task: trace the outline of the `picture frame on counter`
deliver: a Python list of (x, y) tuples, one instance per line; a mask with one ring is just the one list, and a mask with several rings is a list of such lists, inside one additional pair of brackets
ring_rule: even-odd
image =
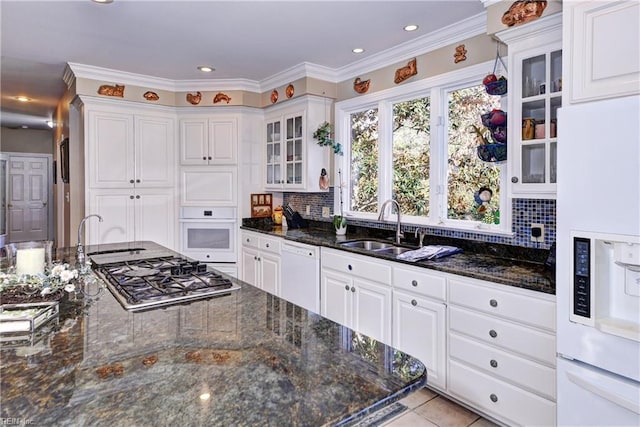
[(255, 193), (251, 195), (250, 203), (251, 201), (251, 217), (254, 218), (271, 217), (272, 213), (272, 194), (268, 193)]

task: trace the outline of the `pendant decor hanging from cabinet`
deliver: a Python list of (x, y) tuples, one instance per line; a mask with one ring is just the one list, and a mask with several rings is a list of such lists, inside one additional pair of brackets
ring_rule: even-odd
[(486, 92), (490, 95), (505, 95), (507, 92), (507, 78), (503, 75), (499, 75), (499, 63), (503, 68), (505, 75), (507, 72), (507, 68), (504, 62), (500, 56), (499, 47), (499, 42), (496, 46), (496, 57), (494, 63), (493, 71), (484, 78), (482, 83), (484, 84)]

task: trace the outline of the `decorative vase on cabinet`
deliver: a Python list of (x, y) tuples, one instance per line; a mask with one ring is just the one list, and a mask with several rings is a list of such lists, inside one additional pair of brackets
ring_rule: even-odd
[(556, 151), (557, 145), (557, 113), (562, 104), (562, 67), (561, 14), (555, 14), (497, 34), (509, 47), (509, 69), (513, 71), (513, 77), (509, 81), (509, 120), (508, 131), (509, 151), (514, 154), (509, 159), (511, 177), (511, 194), (516, 197), (537, 198), (555, 198), (557, 169)]

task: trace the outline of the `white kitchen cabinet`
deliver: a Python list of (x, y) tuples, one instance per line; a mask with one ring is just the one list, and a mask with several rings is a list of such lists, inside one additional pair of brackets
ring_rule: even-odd
[(269, 236), (243, 231), (242, 234), (242, 280), (247, 282), (274, 295), (279, 296), (280, 292), (281, 238)]
[(417, 358), (427, 367), (429, 386), (442, 390), (446, 390), (446, 302), (446, 279), (445, 275), (422, 268), (408, 266), (401, 264), (393, 264), (393, 347)]
[(330, 117), (331, 100), (324, 98), (310, 95), (305, 96), (268, 108), (265, 114), (264, 156), (264, 186), (265, 190), (315, 192), (326, 191), (319, 188), (319, 178), (323, 168), (329, 173), (331, 150), (327, 147), (320, 147), (312, 136), (318, 126)]
[(140, 113), (130, 110), (114, 108), (88, 109), (86, 127), (87, 142), (86, 146), (88, 162), (87, 175), (89, 188), (152, 188), (173, 187), (175, 183), (175, 138), (174, 119), (171, 115), (153, 114), (147, 111)]
[(557, 113), (562, 104), (562, 14), (556, 14), (501, 32), (496, 35), (509, 46), (508, 117), (508, 132), (510, 181), (510, 192), (513, 197), (555, 199), (557, 178), (557, 127), (563, 125), (557, 121)]
[(103, 217), (103, 222), (91, 221), (86, 222), (87, 232), (87, 244), (102, 244), (129, 241), (138, 241), (149, 240), (172, 249), (175, 245), (174, 241), (176, 218), (176, 201), (172, 191), (161, 189), (106, 189), (104, 190), (94, 190), (89, 193), (89, 205), (93, 212), (99, 213)]
[(448, 394), (508, 425), (554, 425), (556, 404), (555, 383), (555, 296), (462, 277), (450, 277), (448, 281), (449, 291), (448, 324)]
[(182, 117), (179, 122), (180, 132), (180, 165), (225, 165), (237, 163), (238, 140), (238, 119), (232, 116), (202, 117), (198, 116), (194, 117)]
[(640, 3), (636, 1), (588, 1), (564, 0), (563, 5), (563, 46), (565, 53), (564, 61), (567, 78), (565, 88), (566, 97), (570, 103), (574, 103), (640, 94), (640, 50), (637, 45), (640, 38)]
[(342, 251), (322, 247), (321, 252), (321, 314), (334, 321), (391, 346), (391, 312), (392, 308), (391, 267), (388, 263), (368, 257), (350, 254)]
[(238, 171), (236, 166), (218, 166), (214, 167), (206, 166), (191, 166), (189, 167), (182, 167), (180, 171), (180, 204), (183, 206), (237, 206)]

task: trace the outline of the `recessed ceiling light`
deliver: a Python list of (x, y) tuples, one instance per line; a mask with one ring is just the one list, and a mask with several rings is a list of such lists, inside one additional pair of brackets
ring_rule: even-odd
[(13, 99), (15, 99), (21, 102), (28, 102), (32, 99), (25, 96), (17, 96)]
[(92, 0), (93, 2), (101, 4), (109, 4), (113, 2), (115, 0)]
[(211, 72), (215, 70), (216, 69), (210, 66), (199, 66), (196, 68), (200, 71), (205, 72)]
[(351, 50), (353, 51), (351, 52), (358, 54), (365, 52), (363, 48), (355, 48)]
[(410, 24), (404, 27), (405, 32), (406, 31), (408, 31), (408, 32), (417, 30), (419, 28), (418, 25), (412, 24)]

